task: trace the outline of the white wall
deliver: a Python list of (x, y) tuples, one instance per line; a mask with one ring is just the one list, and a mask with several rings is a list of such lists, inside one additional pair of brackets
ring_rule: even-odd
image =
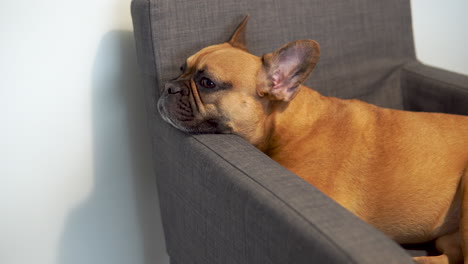
[[(0, 2), (0, 214), (0, 264), (58, 264), (81, 263), (164, 264), (168, 262), (165, 252), (154, 180), (152, 175), (150, 145), (145, 119), (144, 101), (136, 62), (128, 1), (107, 0), (55, 1), (14, 0)], [(468, 21), (463, 15), (468, 8), (466, 0), (437, 1), (433, 0), (414, 0), (412, 4), (414, 16), (414, 30), (418, 56), (424, 62), (468, 74)]]
[(163, 264), (168, 262), (165, 250), (151, 161), (151, 150), (147, 128), (143, 94), (136, 62), (129, 1), (104, 0), (54, 1), (15, 0), (0, 2), (0, 185), (0, 264), (63, 264), (80, 263)]
[(424, 63), (446, 69), (452, 71), (468, 75), (468, 19), (467, 15), (468, 9), (468, 0), (448, 0), (444, 1), (436, 0), (412, 0), (413, 30), (416, 48), (417, 57)]

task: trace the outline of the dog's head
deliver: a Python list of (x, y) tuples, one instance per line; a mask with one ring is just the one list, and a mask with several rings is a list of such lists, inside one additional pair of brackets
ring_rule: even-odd
[(264, 119), (268, 114), (268, 107), (271, 102), (289, 102), (295, 97), (302, 82), (308, 77), (318, 61), (320, 52), (318, 44), (312, 40), (301, 40), (292, 42), (271, 53), (258, 57), (249, 53), (246, 46), (245, 33), (248, 15), (238, 27), (229, 41), (225, 43), (204, 48), (188, 58), (181, 68), (181, 74), (175, 79), (166, 83), (165, 88), (158, 102), (158, 110), (164, 119), (178, 129), (191, 133), (234, 133), (242, 136), (251, 142), (261, 136)]

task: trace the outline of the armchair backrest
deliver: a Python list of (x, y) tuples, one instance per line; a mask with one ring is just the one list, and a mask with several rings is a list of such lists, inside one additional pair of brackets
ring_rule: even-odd
[(272, 51), (288, 42), (299, 39), (315, 39), (321, 46), (321, 58), (315, 70), (305, 84), (310, 87), (326, 95), (347, 98), (359, 98), (389, 107), (400, 107), (399, 67), (415, 58), (412, 31), (410, 5), (409, 0), (357, 0), (353, 1), (341, 0), (261, 0), (257, 1), (247, 0), (225, 1), (214, 0), (180, 1), (156, 0), (135, 0), (134, 4), (148, 9), (149, 28), (143, 29), (152, 31), (153, 46), (147, 46), (152, 42), (139, 43), (139, 63), (148, 74), (156, 74), (159, 88), (167, 80), (176, 76), (179, 68), (187, 57), (206, 46), (227, 41), (237, 25), (248, 12), (251, 16), (248, 27), (247, 36), (250, 52), (259, 56)]

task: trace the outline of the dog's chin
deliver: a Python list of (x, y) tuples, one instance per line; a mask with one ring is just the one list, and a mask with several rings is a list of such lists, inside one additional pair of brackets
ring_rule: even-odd
[(228, 133), (226, 129), (220, 129), (223, 127), (217, 120), (211, 119), (200, 121), (182, 121), (176, 118), (166, 115), (162, 115), (163, 119), (177, 129), (191, 134), (211, 134)]
[(187, 133), (194, 134), (205, 134), (212, 133), (210, 134), (229, 133), (231, 131), (228, 127), (218, 120), (213, 118), (198, 120), (195, 118), (189, 118), (185, 115), (179, 116), (177, 115), (177, 111), (173, 112), (167, 110), (162, 101), (158, 101), (158, 109), (160, 114), (164, 121), (165, 121), (177, 129)]

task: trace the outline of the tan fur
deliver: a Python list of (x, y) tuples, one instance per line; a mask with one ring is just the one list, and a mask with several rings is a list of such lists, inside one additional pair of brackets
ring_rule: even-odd
[[(240, 135), (275, 160), (322, 191), (344, 207), (382, 231), (398, 243), (420, 243), (436, 239), (436, 245), (442, 256), (414, 258), (419, 263), (457, 263), (468, 262), (468, 117), (445, 114), (408, 112), (382, 108), (357, 100), (343, 100), (322, 96), (318, 93), (301, 85), (292, 101), (276, 100), (265, 94), (271, 82), (264, 70), (261, 59), (232, 45), (235, 41), (205, 48), (187, 59), (188, 69), (177, 79), (191, 88), (188, 98), (195, 121), (199, 123), (209, 118), (218, 118), (229, 132)], [(232, 88), (213, 92), (198, 89), (193, 77), (202, 68), (217, 80), (232, 83)], [(164, 107), (165, 100), (169, 100), (170, 95), (166, 94), (160, 99), (163, 116), (176, 124), (178, 118)], [(189, 131), (190, 126), (178, 120), (178, 128)]]

